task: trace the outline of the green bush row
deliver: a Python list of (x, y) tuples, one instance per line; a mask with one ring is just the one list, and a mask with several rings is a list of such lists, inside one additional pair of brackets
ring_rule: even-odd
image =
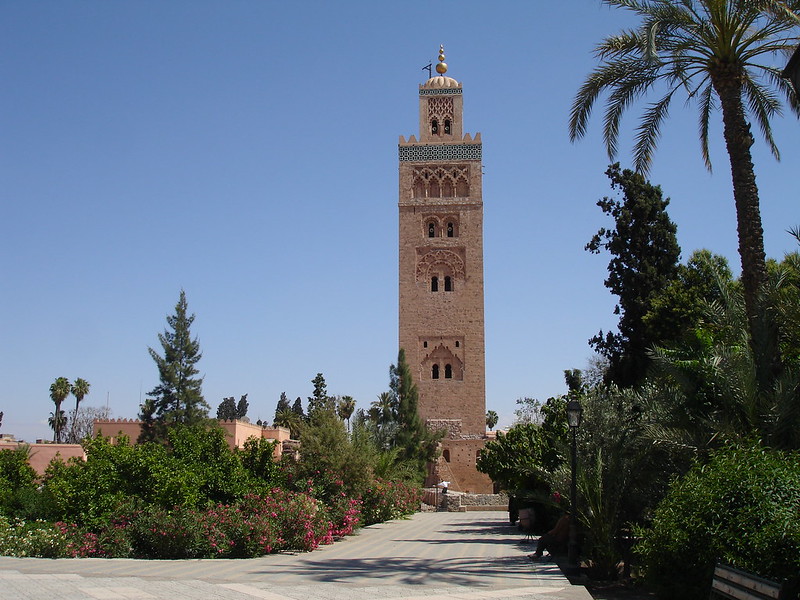
[(698, 464), (672, 485), (668, 494), (656, 509), (651, 527), (637, 530), (642, 541), (636, 546), (648, 582), (661, 598), (705, 599), (708, 595), (714, 563), (720, 561), (777, 581), (797, 577), (800, 572), (800, 453), (772, 450), (754, 442), (748, 445), (731, 445), (714, 452), (708, 462)]

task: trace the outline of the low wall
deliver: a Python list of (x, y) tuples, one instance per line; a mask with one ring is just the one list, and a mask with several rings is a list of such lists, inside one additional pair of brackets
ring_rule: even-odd
[(478, 507), (483, 506), (501, 506), (508, 507), (508, 496), (505, 494), (465, 494), (461, 496), (461, 502), (462, 506), (474, 506)]

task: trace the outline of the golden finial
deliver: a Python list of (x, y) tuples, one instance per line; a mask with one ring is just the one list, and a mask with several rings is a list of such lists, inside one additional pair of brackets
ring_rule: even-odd
[(440, 49), (438, 58), (439, 62), (436, 66), (436, 70), (441, 76), (447, 72), (447, 64), (444, 62), (445, 58), (444, 49), (443, 45), (440, 45)]

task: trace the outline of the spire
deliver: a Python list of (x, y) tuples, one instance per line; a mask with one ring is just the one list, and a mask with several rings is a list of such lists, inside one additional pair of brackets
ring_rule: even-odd
[(440, 75), (444, 75), (447, 71), (447, 64), (444, 62), (445, 58), (444, 49), (443, 45), (440, 45), (439, 55), (438, 58), (439, 62), (436, 66), (436, 70)]

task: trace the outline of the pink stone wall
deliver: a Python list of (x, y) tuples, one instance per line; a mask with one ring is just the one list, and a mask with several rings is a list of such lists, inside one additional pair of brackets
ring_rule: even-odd
[(39, 476), (43, 475), (47, 467), (54, 458), (58, 458), (66, 463), (70, 458), (86, 459), (86, 455), (80, 444), (73, 444), (36, 443), (30, 444), (19, 442), (5, 442), (0, 445), (0, 451), (8, 449), (16, 449), (20, 447), (29, 447), (29, 464), (36, 471)]
[[(264, 428), (259, 425), (238, 421), (219, 421), (220, 426), (225, 430), (228, 443), (230, 448), (241, 448), (246, 440), (252, 437), (276, 440), (278, 443), (275, 447), (274, 455), (277, 460), (282, 454), (282, 441), (290, 439), (290, 430), (282, 427), (272, 428)], [(142, 421), (125, 419), (94, 421), (93, 435), (100, 434), (111, 438), (112, 444), (121, 435), (127, 436), (134, 445), (141, 431)]]

